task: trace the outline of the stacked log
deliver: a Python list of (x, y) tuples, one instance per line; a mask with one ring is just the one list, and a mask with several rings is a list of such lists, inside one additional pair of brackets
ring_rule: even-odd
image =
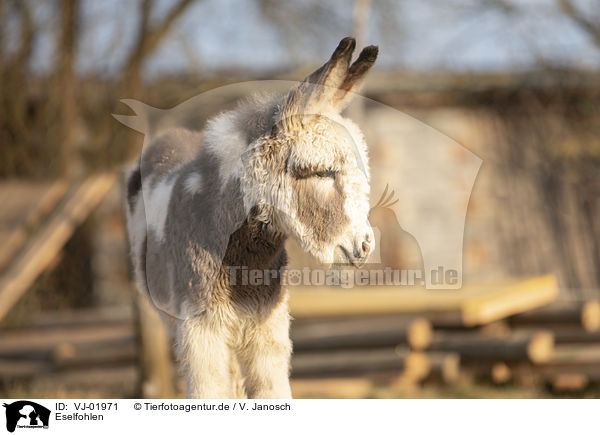
[[(600, 380), (600, 311), (595, 300), (576, 303), (556, 303), (543, 308), (474, 326), (466, 325), (454, 311), (438, 312), (421, 316), (411, 313), (358, 313), (313, 317), (304, 316), (292, 322), (291, 335), (294, 346), (292, 362), (292, 377), (303, 381), (345, 379), (400, 379), (413, 383), (451, 384), (466, 376), (499, 384), (510, 382), (528, 386), (548, 386), (556, 391), (576, 391)], [(130, 382), (134, 373), (139, 382), (140, 368), (139, 329), (132, 309), (103, 309), (43, 314), (25, 328), (0, 330), (0, 383), (20, 379), (42, 379), (68, 383), (95, 379), (98, 384)]]
[(309, 352), (296, 354), (292, 361), (292, 375), (297, 378), (341, 377), (359, 374), (366, 375), (386, 373), (393, 375), (400, 375), (405, 378), (416, 381), (423, 380), (430, 372), (430, 363), (426, 355), (418, 352), (413, 352), (404, 348), (384, 348), (378, 349), (344, 350), (332, 352)]
[(0, 335), (0, 380), (10, 380), (62, 373), (71, 369), (82, 368), (101, 368), (137, 364), (137, 337), (133, 325), (114, 323), (99, 325), (75, 325), (38, 328), (27, 328), (23, 330), (3, 331)]
[[(292, 363), (292, 376), (296, 378), (307, 378), (342, 377), (361, 375), (387, 374), (416, 382), (421, 381), (429, 375), (431, 366), (428, 356), (420, 351), (428, 347), (432, 339), (432, 327), (426, 318), (409, 315), (389, 315), (375, 316), (371, 315), (359, 316), (351, 316), (308, 319), (303, 319), (292, 324), (291, 335), (294, 348)], [(446, 375), (446, 379), (451, 379), (452, 375)]]
[(549, 327), (557, 325), (564, 327), (576, 328), (588, 332), (595, 332), (600, 331), (600, 302), (596, 300), (578, 302), (564, 302), (554, 303), (547, 306), (510, 317), (509, 321), (512, 326), (519, 327), (527, 326), (540, 327), (544, 326)]
[[(554, 391), (580, 391), (590, 384), (600, 382), (600, 303), (594, 300), (575, 302), (557, 302), (542, 308), (509, 317), (506, 321), (510, 336), (532, 336), (543, 333), (551, 335), (555, 344), (550, 358), (534, 358), (532, 354), (527, 358), (518, 359), (497, 355), (491, 364), (483, 364), (480, 359), (472, 368), (477, 375), (486, 377), (496, 384), (511, 382), (525, 386), (548, 386)], [(538, 343), (538, 353), (540, 348)]]
[[(293, 376), (297, 378), (331, 378), (355, 375), (390, 375), (416, 382), (423, 380), (432, 372), (439, 379), (454, 383), (459, 369), (459, 360), (455, 354), (448, 359), (442, 353), (432, 357), (420, 351), (428, 347), (433, 335), (430, 323), (422, 317), (397, 315), (379, 317), (369, 316), (357, 316), (350, 318), (324, 318), (299, 321), (292, 326), (291, 335), (294, 343)], [(67, 384), (83, 380), (85, 369), (92, 373), (106, 370), (108, 382), (122, 376), (131, 377), (131, 369), (140, 372), (139, 332), (132, 309), (117, 308), (51, 313), (39, 317), (27, 327), (7, 329), (0, 332), (0, 382), (34, 379), (44, 379)]]
[(352, 289), (321, 289), (315, 288), (295, 289), (290, 300), (290, 307), (295, 318), (291, 333), (294, 349), (292, 377), (326, 377), (370, 375), (376, 372), (392, 372), (404, 379), (415, 381), (454, 383), (460, 378), (462, 360), (469, 361), (477, 360), (483, 351), (492, 363), (496, 359), (544, 361), (549, 359), (553, 345), (552, 335), (547, 332), (522, 333), (514, 337), (506, 334), (510, 327), (501, 321), (508, 316), (545, 305), (555, 299), (558, 291), (554, 277), (546, 276), (511, 284), (495, 286), (473, 286), (457, 292), (430, 291), (422, 289), (396, 289), (383, 287)]
[(472, 332), (437, 332), (429, 349), (436, 351), (447, 351), (459, 353), (462, 360), (466, 362), (470, 361), (479, 362), (483, 360), (494, 361), (500, 360), (505, 361), (529, 361), (535, 363), (549, 361), (552, 357), (554, 343), (552, 334), (547, 331), (528, 332), (511, 334), (506, 337), (500, 337), (488, 336), (478, 331)]
[(291, 332), (291, 336), (295, 351), (318, 350), (337, 348), (366, 348), (393, 346), (404, 344), (415, 350), (421, 350), (429, 346), (432, 339), (432, 328), (430, 323), (426, 318), (402, 315), (384, 315), (382, 316), (359, 316), (314, 320), (294, 323)]
[(0, 331), (0, 390), (14, 384), (29, 384), (36, 388), (32, 391), (43, 391), (43, 389), (77, 391), (84, 393), (91, 391), (101, 396), (134, 395), (139, 392), (138, 337), (131, 307), (116, 307), (118, 308), (66, 311), (41, 314), (27, 326), (16, 328), (10, 328)]

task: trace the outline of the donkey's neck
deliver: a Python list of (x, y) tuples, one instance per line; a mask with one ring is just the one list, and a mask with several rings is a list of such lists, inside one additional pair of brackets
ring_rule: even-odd
[(285, 237), (274, 231), (270, 225), (264, 222), (257, 207), (252, 208), (249, 213), (244, 202), (250, 200), (243, 192), (242, 181), (243, 173), (250, 157), (248, 152), (259, 152), (251, 149), (251, 145), (261, 136), (272, 129), (276, 110), (279, 99), (262, 99), (257, 98), (240, 105), (234, 111), (226, 112), (212, 120), (205, 131), (203, 156), (198, 160), (199, 165), (210, 163), (205, 170), (218, 172), (206, 179), (219, 179), (224, 184), (217, 194), (221, 200), (216, 202), (217, 225), (227, 230), (228, 240), (221, 264), (220, 284), (229, 294), (231, 299), (239, 305), (249, 308), (252, 306), (257, 309), (270, 306), (269, 300), (277, 300), (281, 292), (282, 277), (287, 261), (284, 245)]
[(237, 265), (241, 265), (249, 267), (270, 267), (277, 259), (279, 254), (284, 248), (285, 236), (270, 229), (267, 224), (258, 220), (256, 210), (252, 210), (247, 218), (242, 224), (230, 237), (224, 260), (224, 264)]
[(230, 237), (223, 261), (223, 278), (232, 300), (236, 304), (252, 311), (266, 309), (280, 299), (283, 276), (287, 262), (287, 257), (285, 249), (285, 236), (273, 231), (263, 222), (259, 221), (256, 217), (257, 213), (253, 210), (241, 226)]

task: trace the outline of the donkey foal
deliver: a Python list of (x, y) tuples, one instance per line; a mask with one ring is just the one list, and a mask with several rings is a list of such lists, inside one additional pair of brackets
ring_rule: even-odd
[[(365, 141), (357, 126), (340, 115), (377, 57), (377, 46), (366, 47), (354, 63), (349, 64), (356, 44), (353, 38), (344, 38), (329, 60), (282, 97), (254, 99), (212, 119), (202, 133), (174, 128), (145, 147), (138, 163), (128, 172), (127, 221), (133, 261), (140, 288), (151, 300), (175, 336), (180, 362), (185, 374), (189, 397), (206, 398), (248, 397), (253, 398), (290, 398), (289, 369), (291, 350), (286, 290), (281, 286), (287, 260), (284, 244), (286, 237), (295, 237), (302, 249), (324, 263), (363, 264), (374, 245), (374, 236), (367, 218), (369, 210), (369, 176)], [(269, 279), (249, 284), (240, 277), (241, 268), (251, 271), (268, 271)]]

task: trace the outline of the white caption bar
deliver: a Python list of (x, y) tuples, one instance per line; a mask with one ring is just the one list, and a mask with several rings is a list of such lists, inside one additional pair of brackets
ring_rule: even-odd
[(175, 433), (208, 433), (213, 430), (223, 433), (255, 433), (265, 434), (300, 433), (314, 434), (329, 433), (368, 434), (375, 430), (387, 433), (420, 434), (482, 434), (533, 433), (554, 434), (599, 432), (598, 417), (600, 410), (600, 399), (575, 400), (562, 399), (548, 400), (304, 400), (277, 401), (273, 400), (148, 400), (143, 399), (91, 400), (3, 399), (1, 433), (30, 434), (94, 434), (121, 433), (126, 429), (166, 434)]

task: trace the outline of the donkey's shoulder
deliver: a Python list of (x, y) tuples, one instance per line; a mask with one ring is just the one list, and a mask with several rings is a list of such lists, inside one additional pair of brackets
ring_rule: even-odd
[(184, 128), (173, 128), (165, 132), (148, 144), (142, 152), (141, 163), (142, 178), (151, 177), (156, 179), (160, 179), (169, 175), (183, 165), (188, 163), (196, 158), (202, 150), (202, 144), (203, 136), (201, 132), (189, 130)]
[(165, 132), (145, 145), (140, 158), (126, 174), (126, 194), (129, 210), (132, 214), (143, 185), (148, 189), (148, 193), (161, 182), (173, 176), (180, 168), (194, 160), (202, 151), (202, 133), (182, 128), (173, 128)]

